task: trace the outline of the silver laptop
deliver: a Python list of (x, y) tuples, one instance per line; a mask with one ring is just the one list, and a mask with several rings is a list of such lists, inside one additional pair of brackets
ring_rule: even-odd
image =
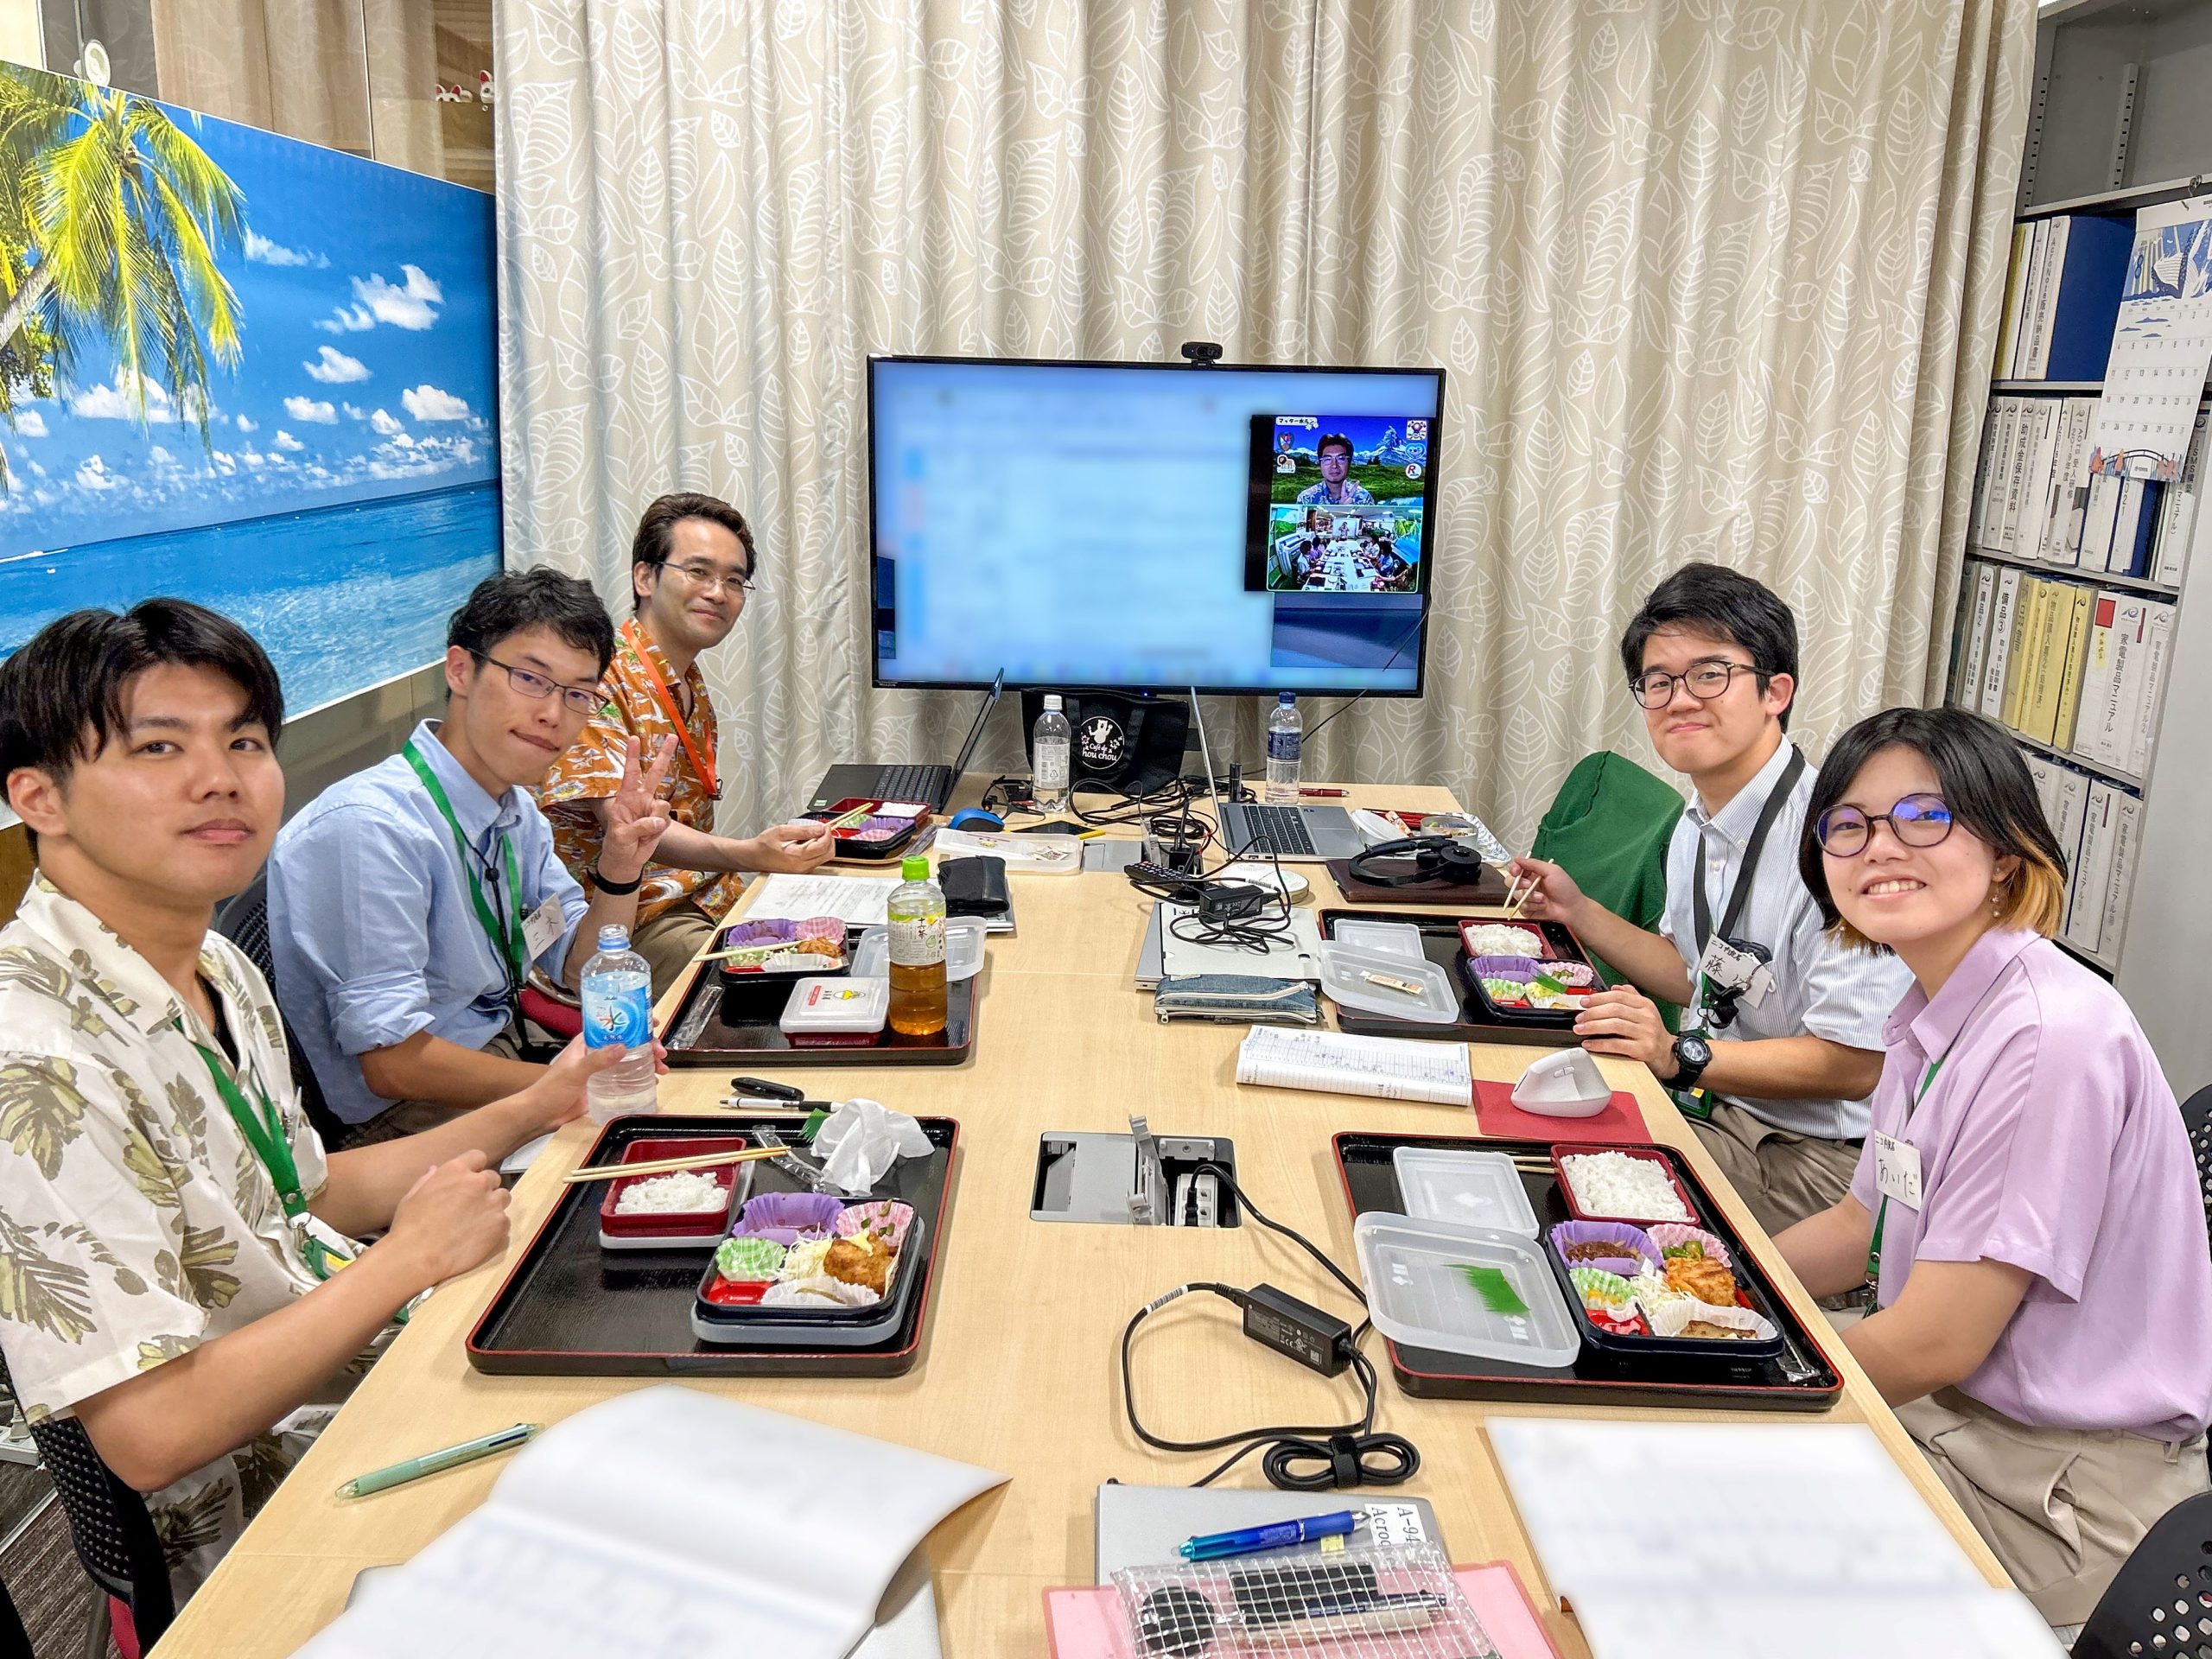
[(1353, 857), (1368, 844), (1346, 810), (1341, 807), (1279, 806), (1222, 801), (1218, 793), (1214, 765), (1196, 689), (1192, 689), (1192, 720), (1198, 727), (1203, 761), (1225, 854), (1231, 859), (1271, 855), (1285, 861), (1318, 861)]

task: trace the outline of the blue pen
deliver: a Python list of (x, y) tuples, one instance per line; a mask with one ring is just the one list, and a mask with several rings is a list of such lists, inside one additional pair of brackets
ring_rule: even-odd
[(1366, 1510), (1341, 1511), (1219, 1534), (1194, 1536), (1179, 1547), (1179, 1554), (1186, 1560), (1198, 1561), (1235, 1556), (1296, 1545), (1330, 1536), (1348, 1535), (1368, 1519)]

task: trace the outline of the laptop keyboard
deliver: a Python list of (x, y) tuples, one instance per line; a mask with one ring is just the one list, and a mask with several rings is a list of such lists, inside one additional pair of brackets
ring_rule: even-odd
[(946, 769), (940, 765), (886, 766), (880, 771), (875, 785), (880, 798), (895, 801), (933, 804)]
[(1263, 852), (1271, 849), (1279, 855), (1312, 856), (1316, 851), (1299, 807), (1258, 805), (1244, 806), (1245, 823), (1252, 838), (1252, 850)]

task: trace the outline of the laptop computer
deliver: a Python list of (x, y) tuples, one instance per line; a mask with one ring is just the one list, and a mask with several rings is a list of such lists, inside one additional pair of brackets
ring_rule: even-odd
[(986, 722), (1001, 693), (1004, 677), (1001, 674), (989, 689), (953, 765), (896, 764), (842, 763), (830, 767), (818, 784), (805, 810), (821, 811), (842, 800), (857, 798), (887, 801), (927, 804), (934, 812), (944, 812), (978, 744)]
[(1351, 858), (1363, 849), (1368, 842), (1343, 807), (1311, 807), (1224, 802), (1220, 798), (1207, 735), (1195, 687), (1192, 691), (1193, 721), (1198, 726), (1203, 760), (1225, 852), (1230, 859), (1271, 855), (1286, 861), (1315, 861)]

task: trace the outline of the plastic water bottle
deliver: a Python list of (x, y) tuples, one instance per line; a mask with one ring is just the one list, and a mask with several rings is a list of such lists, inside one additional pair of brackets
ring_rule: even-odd
[(1267, 804), (1295, 806), (1300, 803), (1300, 775), (1302, 741), (1302, 719), (1293, 693), (1282, 692), (1268, 723), (1268, 750), (1264, 800)]
[(892, 1032), (900, 1036), (925, 1037), (943, 1033), (947, 1023), (948, 1009), (944, 898), (938, 884), (931, 879), (926, 857), (911, 855), (901, 861), (902, 883), (889, 894), (887, 913), (890, 998), (887, 1020)]
[(1053, 813), (1065, 810), (1070, 796), (1071, 727), (1062, 710), (1062, 699), (1058, 694), (1046, 694), (1033, 733), (1033, 798), (1039, 812)]
[(618, 1115), (657, 1111), (657, 1077), (651, 1026), (651, 969), (645, 958), (630, 950), (627, 929), (607, 925), (598, 931), (599, 950), (584, 966), (580, 982), (584, 1038), (589, 1048), (620, 1046), (629, 1051), (627, 1058), (588, 1078), (587, 1115), (594, 1122), (603, 1122)]

